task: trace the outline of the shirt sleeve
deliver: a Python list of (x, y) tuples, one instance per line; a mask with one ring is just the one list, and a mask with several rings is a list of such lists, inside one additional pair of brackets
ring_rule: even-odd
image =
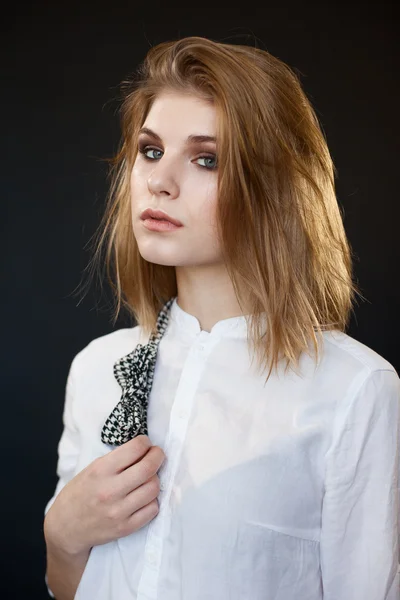
[(322, 510), (320, 549), (324, 600), (400, 600), (399, 543), (399, 478), (400, 412), (400, 381), (396, 371), (382, 369), (369, 372), (356, 384), (356, 388), (338, 406), (333, 429), (332, 443), (326, 455), (325, 487)]
[[(67, 379), (62, 420), (63, 422), (63, 430), (59, 441), (57, 450), (58, 454), (57, 469), (58, 481), (54, 493), (45, 506), (44, 514), (46, 515), (62, 488), (71, 480), (74, 475), (80, 451), (79, 432), (73, 417), (73, 405), (75, 394), (75, 382), (76, 356), (71, 365)], [(55, 597), (48, 585), (47, 576), (47, 572), (45, 575), (45, 582), (50, 597)]]

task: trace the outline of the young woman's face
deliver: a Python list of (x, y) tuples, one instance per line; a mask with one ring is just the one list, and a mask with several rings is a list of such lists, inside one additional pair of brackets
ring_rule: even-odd
[[(142, 128), (146, 128), (158, 135), (160, 140), (148, 133), (140, 133), (138, 140), (139, 151), (131, 172), (131, 200), (133, 231), (141, 254), (144, 259), (155, 264), (174, 266), (200, 266), (220, 262), (220, 253), (215, 225), (215, 216), (217, 185), (217, 168), (216, 143), (211, 141), (191, 141), (187, 138), (192, 135), (215, 136), (216, 126), (215, 108), (203, 100), (191, 95), (174, 94), (170, 92), (161, 95), (155, 100)], [(147, 229), (141, 217), (142, 212), (148, 208), (163, 210), (171, 217), (181, 222), (183, 226), (170, 231), (157, 232)]]

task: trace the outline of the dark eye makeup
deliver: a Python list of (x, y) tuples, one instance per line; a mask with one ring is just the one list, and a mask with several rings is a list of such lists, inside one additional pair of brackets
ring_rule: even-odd
[[(150, 161), (154, 161), (159, 159), (155, 158), (151, 158), (146, 154), (150, 151), (157, 152), (162, 152), (161, 150), (153, 146), (143, 143), (139, 143), (139, 151), (145, 160)], [(198, 165), (200, 168), (208, 170), (217, 170), (217, 158), (215, 154), (211, 154), (207, 153), (208, 154), (201, 154), (201, 156), (198, 156), (196, 160), (204, 159), (205, 161), (209, 160), (211, 161), (215, 161), (215, 164), (208, 166)]]

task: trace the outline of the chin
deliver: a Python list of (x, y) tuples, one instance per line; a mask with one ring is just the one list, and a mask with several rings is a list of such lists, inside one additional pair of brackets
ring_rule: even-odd
[(144, 249), (139, 246), (139, 252), (143, 259), (151, 263), (166, 266), (175, 266), (176, 261), (173, 255), (168, 256), (165, 252), (151, 250), (149, 249)]

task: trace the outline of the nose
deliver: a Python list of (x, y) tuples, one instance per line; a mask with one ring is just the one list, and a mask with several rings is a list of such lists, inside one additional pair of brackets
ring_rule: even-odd
[(148, 188), (151, 193), (157, 195), (166, 194), (175, 197), (179, 194), (178, 175), (178, 170), (177, 165), (174, 166), (171, 161), (166, 160), (165, 158), (161, 158), (157, 163), (148, 179)]

